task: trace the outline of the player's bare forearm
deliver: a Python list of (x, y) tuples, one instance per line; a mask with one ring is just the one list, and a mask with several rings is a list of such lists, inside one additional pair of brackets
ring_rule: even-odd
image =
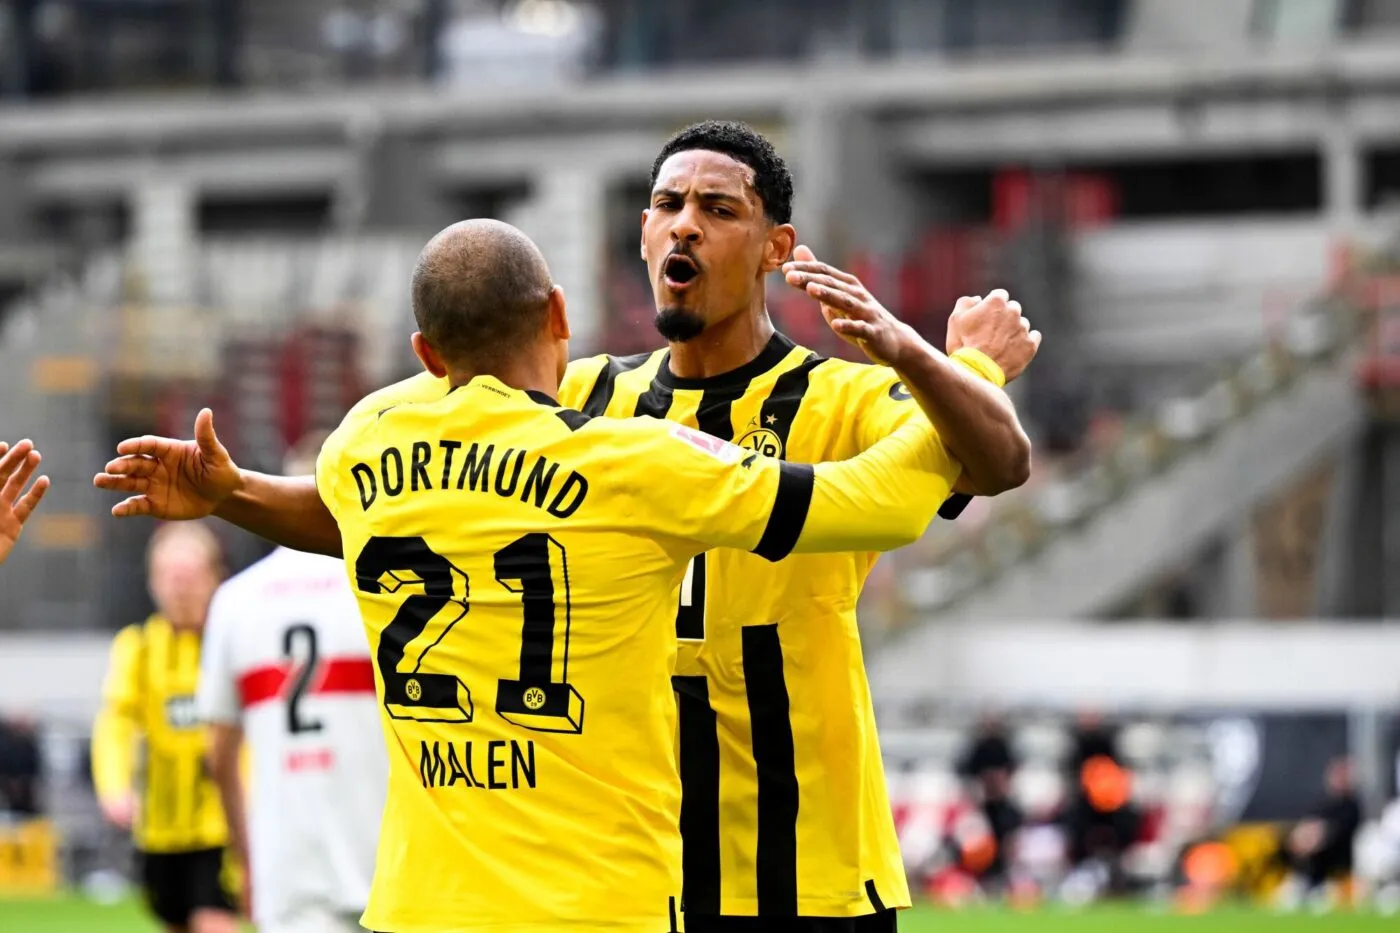
[(314, 476), (281, 477), (244, 470), (238, 489), (220, 502), (213, 512), (217, 517), (277, 544), (296, 550), (338, 557), (342, 555), (341, 539), (335, 520), (318, 494)]
[(1029, 478), (1031, 463), (1031, 443), (1019, 421), (1014, 405), (1003, 390), (963, 368), (925, 341), (912, 342), (897, 361), (892, 361), (909, 391), (938, 432), (945, 446), (964, 469), (964, 478), (976, 493), (991, 496), (1020, 486)]

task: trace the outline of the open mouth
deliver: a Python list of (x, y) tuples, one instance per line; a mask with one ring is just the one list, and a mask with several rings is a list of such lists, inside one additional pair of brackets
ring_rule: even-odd
[(666, 262), (663, 269), (663, 276), (669, 287), (676, 288), (684, 288), (694, 281), (700, 274), (700, 269), (692, 259), (683, 255), (673, 255)]

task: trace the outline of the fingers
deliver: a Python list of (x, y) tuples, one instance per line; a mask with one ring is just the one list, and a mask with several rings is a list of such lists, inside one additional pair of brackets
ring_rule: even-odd
[(178, 448), (181, 442), (174, 439), (148, 435), (137, 438), (131, 438), (121, 441), (117, 446), (117, 453), (124, 455), (135, 455), (155, 457), (164, 457)]
[(816, 262), (816, 257), (812, 250), (806, 245), (798, 245), (793, 252), (793, 259), (797, 261), (808, 262)]
[(15, 515), (22, 525), (27, 520), (34, 509), (42, 499), (50, 486), (50, 479), (46, 476), (40, 476), (29, 490), (19, 501), (14, 508)]
[(126, 456), (109, 461), (104, 468), (104, 472), (108, 474), (116, 474), (134, 477), (148, 478), (154, 475), (159, 469), (161, 465), (159, 461), (145, 456)]
[[(11, 503), (16, 503), (42, 459), (38, 452), (31, 449), (20, 461), (17, 467), (10, 474), (4, 486), (0, 490), (0, 502)], [(25, 441), (15, 447), (15, 451), (19, 451), (24, 445)]]
[(864, 317), (873, 317), (874, 313), (867, 303), (863, 296), (859, 297), (847, 291), (841, 290), (817, 283), (809, 283), (806, 287), (807, 294), (824, 304), (849, 314), (858, 314)]
[(33, 450), (33, 444), (27, 438), (17, 443), (13, 448), (9, 448), (0, 458), (0, 478), (7, 477), (20, 467), (23, 462), (27, 457), (28, 453)]
[(858, 284), (853, 286), (849, 283), (829, 275), (818, 273), (793, 271), (788, 273), (785, 278), (789, 285), (805, 290), (809, 284), (819, 284), (838, 291), (846, 291), (864, 298), (864, 289)]
[(783, 269), (785, 276), (795, 272), (816, 275), (826, 275), (838, 280), (847, 284), (859, 286), (861, 281), (855, 276), (824, 262), (812, 261), (795, 261), (784, 264)]
[(860, 340), (873, 340), (879, 333), (878, 327), (868, 322), (845, 318), (831, 320), (830, 325), (834, 331), (842, 336)]
[(195, 424), (195, 438), (201, 453), (208, 460), (217, 460), (227, 456), (226, 452), (218, 438), (215, 432), (212, 409), (204, 408), (198, 413)]
[(144, 496), (132, 496), (113, 506), (111, 512), (113, 516), (121, 518), (142, 516), (152, 514), (151, 504), (148, 498)]
[(1036, 329), (1029, 332), (1029, 338), (1033, 346), (1034, 351), (1038, 352), (1042, 341), (1042, 333)]
[(149, 491), (149, 479), (126, 475), (116, 475), (109, 473), (102, 473), (95, 476), (93, 482), (97, 488), (117, 492), (144, 494)]
[(956, 303), (952, 314), (956, 315), (964, 312), (976, 306), (982, 300), (980, 296), (962, 296)]

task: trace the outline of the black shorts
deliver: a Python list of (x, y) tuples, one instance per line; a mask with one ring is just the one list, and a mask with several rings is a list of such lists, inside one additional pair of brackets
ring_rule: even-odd
[(225, 849), (219, 848), (176, 853), (152, 853), (138, 852), (139, 874), (145, 900), (150, 910), (160, 921), (171, 926), (187, 926), (193, 914), (202, 908), (236, 912), (235, 898), (225, 885)]
[(888, 909), (873, 914), (848, 918), (784, 917), (746, 917), (685, 915), (685, 933), (896, 933), (898, 910)]

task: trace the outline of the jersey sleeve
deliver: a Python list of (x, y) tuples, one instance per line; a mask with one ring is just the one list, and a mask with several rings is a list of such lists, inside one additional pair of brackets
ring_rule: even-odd
[(734, 547), (777, 561), (788, 553), (804, 518), (811, 490), (811, 467), (785, 464), (681, 425), (648, 419), (613, 422), (625, 441), (613, 447), (612, 465), (628, 464), (616, 477), (622, 496), (631, 500), (628, 517), (644, 533), (692, 542), (695, 554), (713, 547)]
[(856, 415), (856, 445), (858, 450), (866, 450), (907, 424), (926, 419), (919, 406), (893, 369), (883, 366), (863, 365), (859, 367), (859, 376), (851, 382), (853, 396), (846, 410)]
[(235, 724), (241, 719), (241, 706), (231, 643), (237, 622), (230, 592), (226, 587), (219, 589), (211, 603), (207, 618), (201, 651), (201, 668), (197, 692), (197, 708), (201, 719), (206, 722), (224, 724)]
[(114, 639), (110, 652), (109, 665), (102, 693), (103, 699), (93, 730), (91, 755), (94, 785), (98, 798), (105, 800), (119, 797), (131, 792), (134, 785), (137, 740), (139, 735), (142, 693), (141, 662), (143, 635), (141, 627), (132, 625), (121, 630)]
[(933, 427), (923, 419), (914, 419), (851, 459), (818, 464), (813, 468), (814, 484), (804, 523), (792, 549), (799, 552), (819, 552), (839, 550), (886, 551), (908, 544), (922, 536), (961, 473), (961, 467), (947, 452)]
[(562, 407), (572, 409), (582, 409), (608, 361), (606, 354), (569, 362), (559, 389), (559, 401)]

